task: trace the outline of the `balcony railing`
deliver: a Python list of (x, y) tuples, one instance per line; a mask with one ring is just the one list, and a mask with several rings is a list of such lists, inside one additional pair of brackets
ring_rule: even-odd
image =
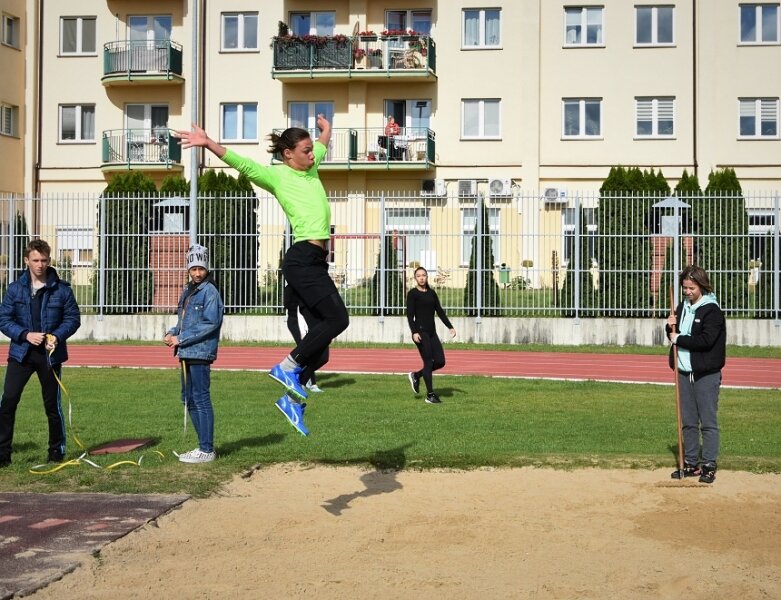
[(407, 36), (380, 37), (376, 36), (347, 38), (342, 40), (315, 38), (284, 37), (273, 39), (273, 76), (279, 78), (309, 76), (328, 77), (341, 76), (370, 78), (379, 76), (436, 77), (436, 44), (430, 36), (413, 35)]
[[(430, 128), (400, 128), (400, 134), (393, 136), (386, 136), (383, 128), (347, 129), (333, 129), (328, 151), (321, 164), (321, 168), (334, 169), (345, 167), (349, 169), (427, 169), (435, 167), (435, 133)], [(312, 130), (309, 134), (315, 139), (318, 135)], [(276, 129), (274, 133), (280, 133), (284, 130)], [(276, 162), (280, 158), (275, 156)]]
[(104, 167), (127, 165), (146, 165), (152, 168), (171, 168), (181, 163), (181, 147), (177, 138), (172, 137), (169, 130), (165, 128), (154, 129), (121, 129), (104, 131), (102, 138), (102, 163)]
[(168, 80), (182, 81), (182, 46), (172, 40), (161, 40), (125, 41), (109, 42), (104, 45), (104, 82), (120, 79), (127, 80), (156, 77)]

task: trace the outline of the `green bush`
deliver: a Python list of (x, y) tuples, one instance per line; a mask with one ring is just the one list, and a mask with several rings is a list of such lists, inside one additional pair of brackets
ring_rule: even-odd
[[(480, 215), (481, 222), (476, 221), (474, 233), (472, 239), (469, 265), (464, 293), (464, 305), (466, 314), (470, 316), (478, 316), (478, 290), (481, 290), (481, 309), (479, 314), (485, 316), (494, 316), (499, 314), (497, 307), (501, 307), (501, 299), (499, 286), (493, 275), (493, 266), (495, 262), (489, 224), (488, 210), (484, 202), (481, 202)], [(482, 257), (482, 267), (478, 273), (477, 265), (478, 251)]]
[[(381, 256), (378, 251), (377, 267), (372, 278), (372, 305), (376, 307), (384, 306), (383, 315), (399, 315), (404, 314), (406, 305), (404, 276), (403, 267), (400, 267), (396, 248), (397, 236), (387, 235), (384, 240), (383, 248), (385, 257), (385, 267), (383, 272), (381, 261)], [(385, 302), (381, 305), (380, 290), (380, 276), (384, 277), (385, 289)]]

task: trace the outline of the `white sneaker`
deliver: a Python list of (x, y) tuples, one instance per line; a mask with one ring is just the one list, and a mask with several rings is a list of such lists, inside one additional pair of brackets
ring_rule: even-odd
[(195, 449), (180, 455), (179, 456), (179, 461), (186, 463), (205, 463), (213, 461), (216, 459), (216, 452), (203, 452), (198, 448)]
[(324, 391), (316, 385), (310, 381), (306, 383), (306, 388), (310, 391), (314, 393), (321, 393)]

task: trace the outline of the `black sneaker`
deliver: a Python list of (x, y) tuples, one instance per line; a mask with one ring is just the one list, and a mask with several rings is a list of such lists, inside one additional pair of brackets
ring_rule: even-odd
[(715, 481), (716, 473), (716, 465), (712, 463), (703, 465), (699, 479), (699, 482), (709, 484), (713, 483)]
[(419, 393), (420, 383), (420, 379), (415, 372), (411, 372), (408, 374), (408, 378), (414, 393), (417, 394)]
[(50, 453), (48, 456), (48, 462), (51, 463), (61, 463), (64, 461), (64, 457), (62, 454), (58, 453)]
[(432, 393), (428, 393), (425, 402), (431, 404), (438, 404), (442, 402), (436, 393), (430, 392)]
[[(701, 470), (698, 466), (694, 465), (684, 462), (683, 473), (683, 478), (694, 477), (701, 475)], [(671, 478), (676, 479), (681, 479), (681, 471), (676, 470), (671, 474)]]
[(5, 458), (0, 458), (0, 468), (10, 467), (11, 463), (11, 458), (9, 457), (3, 457)]

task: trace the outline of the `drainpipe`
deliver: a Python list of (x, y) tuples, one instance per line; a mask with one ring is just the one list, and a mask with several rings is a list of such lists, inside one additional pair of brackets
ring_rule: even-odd
[(692, 0), (692, 80), (693, 124), (693, 172), (696, 177), (698, 174), (698, 142), (697, 138), (698, 132), (698, 118), (697, 101), (698, 93), (697, 70), (698, 65), (697, 60), (697, 47), (698, 43), (697, 32), (697, 0)]
[(37, 80), (36, 101), (37, 105), (35, 155), (33, 170), (33, 196), (39, 196), (40, 192), (40, 177), (42, 146), (42, 134), (43, 96), (42, 92), (43, 78), (43, 53), (44, 37), (43, 32), (44, 0), (41, 0), (38, 13), (37, 42), (38, 47), (37, 66)]

